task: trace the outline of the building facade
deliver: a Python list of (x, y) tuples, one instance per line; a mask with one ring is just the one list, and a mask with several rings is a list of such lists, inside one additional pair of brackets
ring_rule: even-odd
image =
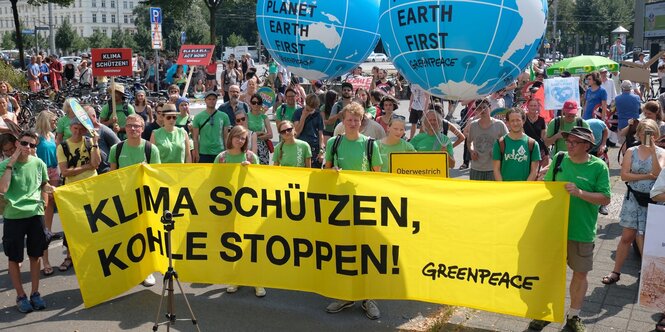
[[(102, 32), (111, 37), (113, 30), (119, 29), (135, 32), (133, 9), (138, 5), (139, 0), (74, 0), (71, 5), (67, 7), (52, 5), (52, 21), (55, 31), (66, 19), (78, 34), (83, 37), (87, 37), (97, 30)], [(26, 0), (18, 0), (18, 11), (22, 29), (33, 29), (37, 26), (44, 27), (49, 27), (49, 12), (48, 5), (36, 6), (29, 5)], [(11, 4), (9, 0), (0, 0), (0, 34), (15, 31)], [(49, 31), (40, 31), (41, 37), (47, 38)]]

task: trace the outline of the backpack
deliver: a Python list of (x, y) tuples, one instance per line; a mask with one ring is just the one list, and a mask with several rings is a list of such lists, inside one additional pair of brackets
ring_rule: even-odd
[(451, 123), (444, 119), (442, 123), (442, 132), (444, 136), (447, 136), (448, 134), (450, 124)]
[[(284, 117), (286, 113), (286, 107), (287, 107), (285, 103), (282, 103), (280, 106), (279, 112), (280, 116), (282, 119), (283, 122), (285, 120), (292, 121), (292, 119), (285, 119)], [(301, 108), (296, 105), (296, 112)], [(294, 113), (295, 115), (295, 112)]]
[[(152, 145), (149, 141), (145, 141), (144, 151), (146, 163), (150, 164), (151, 157)], [(118, 143), (116, 147), (115, 156), (116, 163), (120, 162), (119, 161), (119, 158), (121, 154), (122, 149), (125, 142), (126, 141), (121, 141), (123, 142)]]
[[(256, 161), (256, 156), (252, 151), (248, 150), (246, 150), (245, 155), (246, 160), (249, 161)], [(226, 155), (227, 151), (225, 150), (226, 151), (222, 151), (219, 157), (219, 163), (225, 163), (226, 161)]]
[[(366, 145), (366, 148), (365, 153), (367, 157), (369, 165), (369, 170), (372, 171), (372, 159), (374, 146), (373, 146), (375, 139), (368, 137)], [(337, 157), (338, 148), (341, 143), (343, 135), (339, 135), (337, 136), (336, 136), (331, 150), (332, 160), (334, 161)]]
[[(554, 131), (553, 135), (557, 134), (559, 131), (561, 123), (562, 116), (559, 116), (554, 119)], [(581, 127), (583, 126), (583, 119), (579, 117), (576, 117), (576, 126)]]
[[(130, 115), (129, 114), (128, 102), (123, 102), (123, 107), (121, 111), (126, 116)], [(104, 119), (108, 121), (111, 117), (113, 113), (112, 108), (112, 101), (109, 101), (108, 104), (108, 108), (110, 111), (108, 118)]]
[(554, 165), (553, 176), (552, 181), (556, 181), (556, 177), (557, 173), (561, 171), (561, 165), (564, 157), (564, 153), (563, 152), (559, 152), (555, 157), (555, 161)]
[[(67, 167), (69, 168), (76, 167), (76, 162), (77, 164), (78, 160), (74, 160), (73, 156), (70, 150), (66, 140), (60, 143), (63, 150), (63, 154), (65, 155), (67, 163)], [(91, 151), (92, 145), (92, 141), (91, 139), (87, 137), (83, 137), (84, 141), (84, 145), (87, 152), (90, 153)], [(66, 177), (62, 177), (62, 183), (65, 184)]]
[[(505, 136), (500, 137), (498, 141), (501, 155), (500, 163), (502, 164), (505, 151), (505, 137), (508, 135), (503, 135)], [(528, 156), (528, 164), (530, 165), (531, 161), (531, 157), (536, 141), (530, 137), (527, 136), (528, 140), (528, 147), (529, 151)]]

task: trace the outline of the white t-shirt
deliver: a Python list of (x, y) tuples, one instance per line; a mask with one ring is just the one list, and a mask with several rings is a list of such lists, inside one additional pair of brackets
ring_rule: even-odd
[(608, 106), (613, 102), (617, 95), (617, 93), (615, 85), (613, 80), (609, 79), (605, 80), (607, 81), (601, 83), (601, 86), (606, 90), (607, 94), (607, 104)]
[(428, 93), (418, 85), (414, 84), (411, 87), (411, 91), (412, 101), (409, 109), (425, 111), (426, 102), (429, 97)]

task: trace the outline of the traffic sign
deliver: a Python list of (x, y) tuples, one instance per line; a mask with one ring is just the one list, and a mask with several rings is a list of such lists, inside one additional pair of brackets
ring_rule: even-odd
[(150, 10), (150, 23), (153, 24), (157, 23), (158, 24), (162, 24), (162, 15), (161, 8), (157, 7), (151, 7)]
[(50, 28), (46, 26), (37, 26), (36, 25), (35, 30), (39, 30), (46, 31), (50, 30)]
[(35, 30), (31, 29), (24, 29), (20, 32), (22, 32), (22, 34), (35, 34)]
[(181, 44), (185, 44), (186, 40), (186, 33), (187, 32), (183, 31), (181, 33)]

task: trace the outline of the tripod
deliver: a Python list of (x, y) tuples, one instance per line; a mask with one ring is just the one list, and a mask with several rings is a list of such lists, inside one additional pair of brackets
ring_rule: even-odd
[[(177, 320), (189, 320), (187, 319), (176, 319), (174, 301), (174, 294), (173, 281), (175, 280), (189, 310), (191, 317), (191, 321), (198, 331), (201, 332), (192, 309), (179, 281), (177, 272), (174, 270), (172, 262), (171, 241), (171, 232), (174, 228), (173, 214), (168, 210), (164, 210), (161, 220), (164, 226), (166, 243), (166, 250), (169, 264), (163, 279), (163, 286), (159, 305), (155, 320), (155, 323), (152, 329), (154, 331), (158, 330), (159, 325), (166, 325), (168, 331), (170, 331), (170, 327), (175, 324)], [(167, 302), (167, 311), (165, 315), (167, 319), (166, 321), (159, 323), (159, 318), (164, 300), (165, 294), (168, 289)]]

